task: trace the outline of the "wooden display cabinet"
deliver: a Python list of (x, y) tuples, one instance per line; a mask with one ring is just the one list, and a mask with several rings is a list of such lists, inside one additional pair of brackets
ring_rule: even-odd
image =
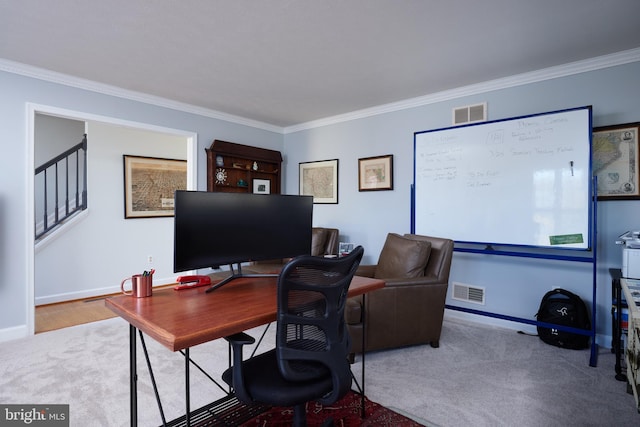
[(282, 154), (278, 151), (255, 147), (218, 140), (214, 140), (210, 147), (205, 149), (207, 156), (207, 191), (214, 192), (226, 192), (272, 194), (281, 194), (281, 172)]

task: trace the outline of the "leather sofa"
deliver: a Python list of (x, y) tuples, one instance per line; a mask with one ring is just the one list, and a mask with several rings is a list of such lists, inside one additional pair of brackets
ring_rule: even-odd
[[(312, 230), (311, 255), (316, 256), (337, 255), (339, 243), (339, 230), (335, 228), (315, 227)], [(275, 260), (254, 261), (248, 268), (251, 271), (259, 273), (267, 273), (278, 272), (291, 259), (279, 259)]]
[[(366, 333), (366, 351), (386, 349), (428, 343), (435, 348), (439, 347), (445, 303), (454, 244), (453, 240), (442, 238), (407, 234), (403, 236), (389, 233), (376, 265), (361, 265), (355, 275), (384, 279), (386, 287), (362, 296), (351, 298), (347, 301), (345, 315), (352, 341), (352, 353), (361, 353), (363, 329)], [(366, 320), (366, 328), (362, 327)]]

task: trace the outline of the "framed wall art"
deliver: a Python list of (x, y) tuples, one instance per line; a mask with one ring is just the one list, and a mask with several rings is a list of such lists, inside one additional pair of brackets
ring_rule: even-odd
[(267, 179), (253, 179), (252, 183), (253, 193), (256, 194), (270, 194), (270, 189), (271, 181)]
[(312, 195), (314, 199), (313, 202), (319, 204), (338, 204), (338, 159), (321, 161), (307, 162), (299, 163), (299, 195)]
[(174, 215), (174, 191), (179, 190), (186, 190), (187, 184), (187, 160), (180, 160), (124, 155), (124, 180), (125, 218), (169, 217)]
[(359, 191), (368, 191), (393, 190), (393, 155), (385, 155), (374, 157), (362, 158), (358, 160), (358, 177)]
[(597, 194), (598, 200), (613, 200), (640, 199), (639, 166), (639, 140), (640, 122), (593, 128), (593, 173), (597, 178)]

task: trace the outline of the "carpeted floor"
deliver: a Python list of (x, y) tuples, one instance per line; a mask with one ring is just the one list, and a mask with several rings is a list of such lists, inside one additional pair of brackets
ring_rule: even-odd
[[(601, 349), (597, 368), (588, 367), (589, 351), (562, 350), (545, 344), (535, 337), (518, 335), (514, 331), (487, 327), (455, 320), (446, 320), (439, 349), (423, 346), (371, 353), (367, 357), (367, 395), (370, 400), (429, 426), (627, 426), (640, 425), (640, 417), (625, 384), (614, 379), (614, 358), (608, 349)], [(40, 334), (24, 339), (1, 343), (0, 352), (0, 404), (27, 403), (70, 404), (71, 426), (128, 426), (129, 414), (128, 326), (122, 319), (116, 318)], [(145, 341), (150, 352), (167, 420), (175, 419), (184, 412), (183, 356), (170, 352), (149, 338)], [(161, 425), (161, 421), (144, 361), (139, 357), (139, 426)], [(227, 364), (226, 342), (216, 341), (191, 349), (191, 357), (215, 377)], [(198, 408), (223, 396), (223, 391), (194, 369), (191, 376), (192, 408)], [(273, 327), (264, 342), (273, 342)], [(257, 337), (261, 329), (249, 332)], [(357, 360), (354, 371), (361, 369)]]
[(640, 414), (636, 409), (633, 396), (627, 393), (626, 383), (615, 380), (615, 358), (609, 349), (600, 348), (597, 368), (589, 366), (590, 350), (567, 350), (544, 344), (538, 337), (519, 334), (512, 330), (485, 326), (448, 318), (444, 323), (439, 349), (432, 349), (428, 345), (369, 354), (367, 358), (367, 397), (390, 408), (399, 408), (408, 413), (442, 427), (472, 426), (476, 427), (551, 426), (640, 426)]

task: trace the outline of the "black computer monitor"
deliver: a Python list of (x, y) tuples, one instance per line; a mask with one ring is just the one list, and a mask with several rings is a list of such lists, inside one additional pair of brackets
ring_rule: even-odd
[(313, 200), (313, 196), (251, 194), (190, 191), (175, 191), (174, 244), (174, 272), (178, 272), (210, 267), (216, 268), (222, 265), (262, 260), (292, 257), (311, 253), (311, 245)]

